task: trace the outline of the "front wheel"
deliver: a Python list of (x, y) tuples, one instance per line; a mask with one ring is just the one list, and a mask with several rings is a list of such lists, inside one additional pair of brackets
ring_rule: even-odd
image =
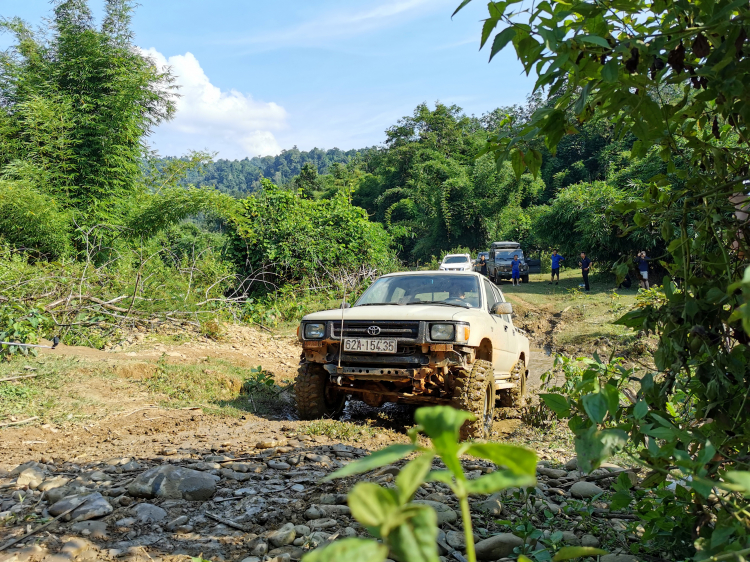
[(326, 417), (337, 419), (341, 414), (345, 405), (346, 395), (329, 382), (330, 376), (320, 364), (303, 362), (299, 368), (295, 384), (295, 395), (299, 417), (303, 420), (312, 420)]
[(521, 277), (523, 278), (522, 279), (523, 283), (529, 283), (529, 275), (525, 275)]
[(484, 360), (476, 360), (472, 366), (471, 371), (462, 368), (458, 371), (452, 400), (454, 407), (474, 413), (476, 420), (465, 422), (460, 429), (460, 440), (477, 439), (484, 439), (490, 436), (495, 413), (495, 400), (496, 400), (493, 369), (491, 364)]

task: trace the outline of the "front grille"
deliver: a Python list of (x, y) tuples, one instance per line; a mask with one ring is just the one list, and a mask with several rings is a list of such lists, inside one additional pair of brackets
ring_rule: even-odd
[[(407, 339), (412, 340), (417, 338), (419, 334), (419, 322), (393, 322), (375, 321), (371, 322), (361, 321), (344, 321), (344, 333), (345, 337), (370, 337)], [(341, 322), (333, 322), (333, 338), (341, 338)], [(375, 326), (381, 330), (377, 335), (372, 335), (367, 331), (371, 326)]]

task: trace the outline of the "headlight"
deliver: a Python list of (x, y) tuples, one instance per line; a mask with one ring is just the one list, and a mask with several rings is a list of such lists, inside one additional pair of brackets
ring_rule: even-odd
[(305, 325), (304, 334), (306, 339), (322, 339), (325, 335), (325, 324), (317, 323), (309, 323)]
[(432, 324), (430, 334), (432, 340), (437, 341), (449, 341), (454, 339), (455, 326), (452, 324)]

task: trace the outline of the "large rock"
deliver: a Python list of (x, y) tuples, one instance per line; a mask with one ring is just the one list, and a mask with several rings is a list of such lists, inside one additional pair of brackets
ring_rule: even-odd
[(600, 546), (600, 542), (598, 538), (593, 535), (589, 534), (584, 534), (581, 539), (581, 546), (588, 547), (597, 548)]
[(457, 550), (463, 551), (466, 549), (466, 545), (465, 534), (461, 532), (451, 530), (446, 532), (446, 542), (453, 548)]
[(578, 466), (577, 456), (572, 458), (565, 463), (565, 469), (569, 471), (573, 471), (577, 470)]
[(216, 484), (219, 478), (211, 474), (190, 469), (168, 465), (163, 465), (151, 469), (138, 476), (128, 487), (128, 493), (133, 497), (152, 498), (183, 499), (189, 501), (205, 501), (212, 497), (216, 490)]
[(448, 505), (438, 502), (426, 500), (416, 500), (412, 503), (426, 505), (433, 508), (437, 515), (438, 525), (441, 525), (447, 522), (450, 523), (457, 521), (457, 513), (451, 508)]
[(476, 505), (476, 509), (489, 515), (498, 516), (502, 515), (503, 511), (503, 505), (502, 501), (505, 496), (500, 492), (493, 494), (490, 497)]
[(81, 505), (63, 517), (64, 521), (83, 521), (107, 515), (113, 512), (113, 508), (107, 500), (98, 492), (93, 492), (88, 494), (68, 496), (49, 507), (49, 513), (53, 516), (58, 516), (76, 505)]
[(282, 547), (293, 543), (296, 537), (296, 532), (294, 523), (287, 523), (279, 529), (270, 533), (268, 536), (268, 540), (274, 547)]
[(562, 540), (563, 544), (570, 546), (581, 546), (582, 542), (580, 538), (572, 531), (563, 531), (562, 534), (563, 535)]
[(585, 499), (595, 497), (595, 496), (604, 492), (604, 490), (595, 484), (590, 482), (582, 482), (577, 482), (570, 488), (570, 492), (573, 497)]
[(37, 466), (33, 466), (25, 469), (18, 474), (16, 485), (19, 487), (27, 487), (33, 490), (38, 488), (42, 483), (45, 476), (43, 470)]
[(514, 548), (524, 545), (522, 539), (510, 533), (502, 533), (488, 538), (481, 541), (475, 545), (476, 555), (478, 560), (487, 561), (493, 561), (513, 555)]
[(551, 478), (559, 478), (567, 476), (568, 471), (559, 469), (555, 469), (543, 467), (537, 467), (537, 472), (542, 475)]
[(163, 509), (157, 506), (147, 503), (137, 504), (132, 510), (139, 521), (144, 523), (155, 522), (162, 522), (167, 516), (167, 512)]
[[(70, 479), (63, 477), (54, 477), (44, 481), (37, 489), (43, 492), (47, 492), (54, 489), (63, 487), (69, 483)], [(49, 494), (47, 496), (49, 499)]]
[(85, 532), (89, 536), (94, 539), (106, 540), (108, 538), (107, 533), (107, 523), (103, 521), (81, 521), (71, 526), (71, 530), (75, 532), (84, 534)]

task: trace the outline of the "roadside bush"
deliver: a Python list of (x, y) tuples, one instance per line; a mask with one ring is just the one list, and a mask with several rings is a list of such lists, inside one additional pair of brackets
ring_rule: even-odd
[(238, 266), (253, 274), (270, 288), (279, 286), (285, 283), (304, 280), (316, 287), (330, 286), (333, 278), (340, 284), (356, 285), (359, 280), (391, 271), (398, 265), (390, 246), (391, 239), (381, 225), (369, 221), (365, 211), (350, 204), (345, 194), (335, 194), (332, 199), (312, 200), (302, 197), (299, 193), (281, 189), (268, 180), (263, 180), (263, 189), (242, 201), (242, 209), (231, 219), (235, 229), (233, 254)]
[(658, 238), (650, 234), (644, 229), (638, 229), (625, 236), (613, 225), (608, 213), (616, 204), (626, 200), (626, 193), (606, 183), (605, 182), (580, 183), (561, 190), (544, 210), (536, 215), (530, 229), (539, 240), (538, 244), (546, 248), (558, 247), (560, 253), (566, 257), (579, 255), (584, 250), (592, 260), (603, 266), (610, 265), (618, 260), (624, 255), (634, 255), (641, 249), (651, 250), (655, 245)]
[(8, 243), (49, 259), (55, 259), (71, 253), (72, 215), (61, 209), (55, 199), (36, 190), (27, 182), (0, 181), (0, 236)]

